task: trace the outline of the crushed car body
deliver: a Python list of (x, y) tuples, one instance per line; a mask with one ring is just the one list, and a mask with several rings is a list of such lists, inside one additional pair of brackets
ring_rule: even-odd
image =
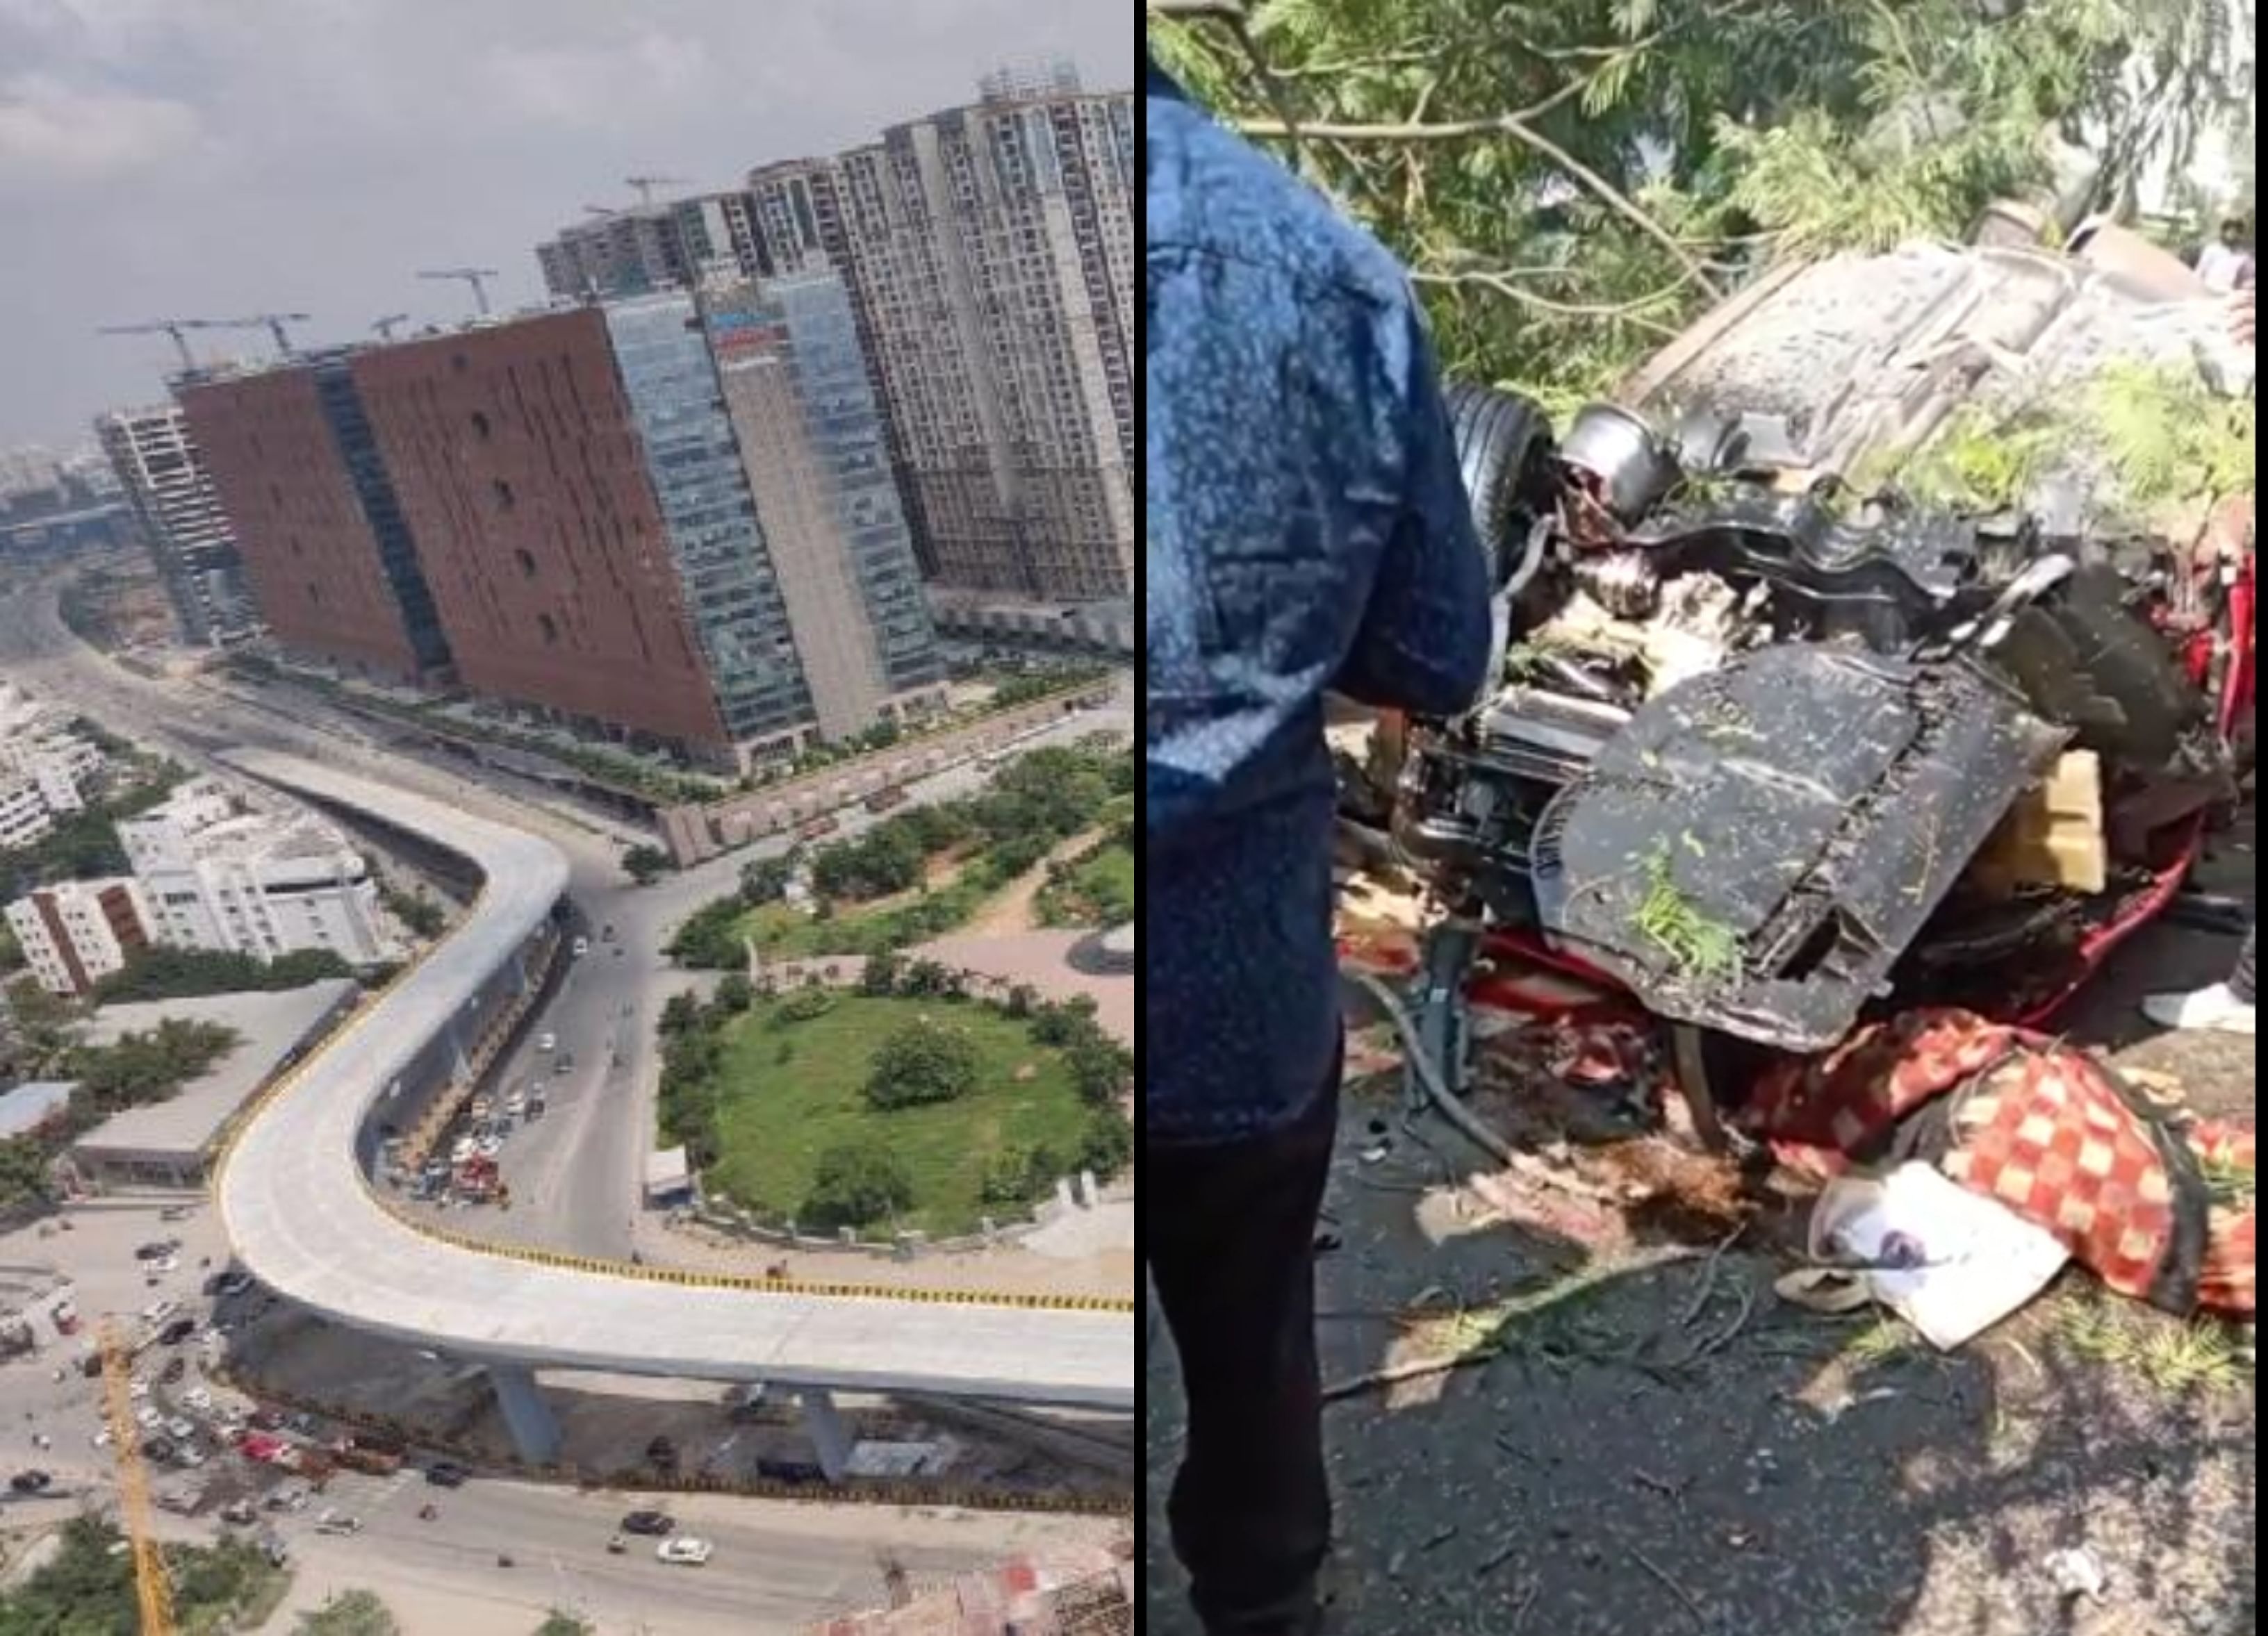
[(2211, 302), (2167, 302), (2051, 253), (1931, 246), (1785, 270), (1740, 295), (1639, 374), (1620, 406), (1591, 405), (1556, 428), (1519, 398), (1468, 386), (1451, 394), (1469, 488), (1495, 567), (1500, 655), (1489, 695), (1460, 720), (1412, 723), (1388, 786), (1345, 781), (1348, 817), (1389, 833), (1450, 917), (1532, 958), (1624, 988), (1660, 1017), (1790, 1051), (1831, 1047), (1884, 1001), (1957, 1000), (2007, 1017), (2034, 1017), (2067, 995), (2117, 940), (2165, 902), (2196, 851), (2206, 817), (2235, 793), (2231, 727), (2251, 697), (2250, 554), (2198, 550), (2213, 519), (2119, 517), (2082, 446), (2057, 453), (2007, 505), (1962, 510), (1910, 500), (1898, 477), (1958, 412), (2075, 396), (2114, 359), (2189, 370), (2226, 392), (2233, 368)]

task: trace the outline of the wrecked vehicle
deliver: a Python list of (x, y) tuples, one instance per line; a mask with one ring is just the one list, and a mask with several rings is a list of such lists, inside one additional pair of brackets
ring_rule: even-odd
[(1629, 385), (1625, 403), (1587, 407), (1557, 429), (1518, 397), (1463, 386), (1450, 395), (1469, 488), (1494, 565), (1498, 658), (1491, 694), (1462, 720), (1410, 723), (1388, 780), (1343, 779), (1343, 811), (1415, 868), (1447, 915), (1427, 945), (1428, 1050), (1460, 1081), (1458, 1029), (1441, 1009), (1485, 950), (1631, 994), (1651, 1013), (1695, 1031), (1805, 1053), (1831, 1047), (1882, 1001), (1957, 1001), (2011, 1020), (2041, 1017), (2179, 888), (2209, 819), (2236, 791), (2233, 727), (2251, 704), (2252, 584), (2249, 549), (2198, 550), (2214, 519), (2122, 517), (2079, 439), (1997, 507), (1920, 504), (1897, 481), (1959, 413), (2077, 396), (2116, 357), (2191, 371), (2223, 370), (2213, 302), (2163, 303), (2068, 258), (2043, 252), (1924, 246), (1782, 271), (1733, 299)]

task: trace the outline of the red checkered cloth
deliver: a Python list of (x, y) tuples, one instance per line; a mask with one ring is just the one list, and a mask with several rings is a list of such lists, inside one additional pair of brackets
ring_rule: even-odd
[(1744, 1119), (1786, 1164), (1821, 1177), (1899, 1156), (1926, 1157), (1962, 1186), (2002, 1202), (2057, 1236), (2112, 1290), (2184, 1311), (2200, 1307), (2250, 1316), (2255, 1303), (2254, 1211), (2215, 1207), (2204, 1177), (2206, 1168), (2252, 1166), (2253, 1136), (2210, 1124), (2183, 1124), (2156, 1112), (2095, 1057), (2062, 1043), (1956, 1011), (1923, 1011), (1865, 1030), (1831, 1054), (1785, 1065), (1767, 1074)]

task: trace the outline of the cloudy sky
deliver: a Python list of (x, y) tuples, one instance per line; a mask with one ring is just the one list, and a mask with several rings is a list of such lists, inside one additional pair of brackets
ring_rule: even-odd
[(440, 319), (467, 311), (460, 286), (416, 281), (416, 268), (471, 264), (501, 268), (500, 303), (540, 297), (533, 246), (590, 205), (630, 202), (620, 178), (640, 172), (726, 186), (754, 163), (846, 147), (892, 121), (971, 99), (976, 75), (1001, 61), (1069, 54), (1091, 87), (1128, 88), (1133, 81), (1134, 16), (1124, 0), (0, 0), (0, 444), (71, 442), (100, 407), (159, 397), (172, 344), (161, 337), (97, 338), (101, 324), (282, 310), (312, 313), (306, 340), (349, 339), (391, 312)]

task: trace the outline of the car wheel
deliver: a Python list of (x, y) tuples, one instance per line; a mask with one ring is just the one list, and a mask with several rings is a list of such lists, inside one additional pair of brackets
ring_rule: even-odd
[(1457, 384), (1447, 388), (1446, 397), (1461, 470), (1470, 503), (1475, 525), (1491, 564), (1491, 586), (1503, 585), (1526, 554), (1533, 522), (1550, 508), (1552, 482), (1550, 461), (1555, 444), (1550, 420), (1541, 407), (1524, 397), (1487, 387)]

